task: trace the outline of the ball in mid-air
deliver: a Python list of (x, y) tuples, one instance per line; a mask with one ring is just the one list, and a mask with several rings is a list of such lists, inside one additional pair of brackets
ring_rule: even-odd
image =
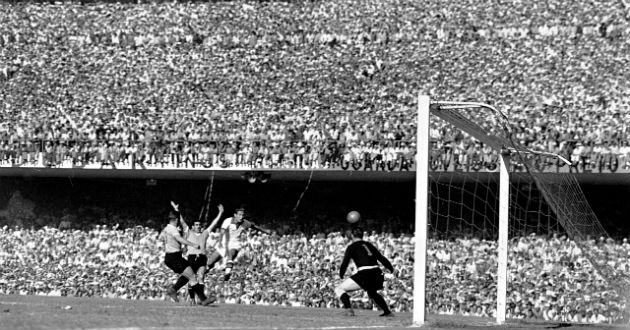
[(351, 223), (355, 223), (359, 221), (361, 217), (359, 212), (356, 211), (352, 211), (347, 214), (347, 219), (346, 217), (347, 222)]

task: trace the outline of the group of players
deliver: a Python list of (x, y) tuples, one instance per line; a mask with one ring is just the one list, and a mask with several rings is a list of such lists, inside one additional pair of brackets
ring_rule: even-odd
[[(201, 219), (193, 222), (192, 229), (188, 227), (179, 209), (179, 205), (171, 202), (173, 210), (168, 213), (168, 224), (161, 232), (159, 237), (165, 247), (165, 265), (179, 275), (177, 282), (167, 289), (166, 293), (173, 301), (178, 302), (178, 291), (187, 285), (191, 300), (205, 306), (212, 305), (217, 300), (215, 295), (206, 296), (205, 284), (205, 274), (211, 270), (216, 264), (224, 259), (226, 264), (224, 277), (224, 281), (229, 281), (233, 267), (239, 252), (244, 243), (244, 237), (247, 230), (251, 229), (270, 235), (270, 231), (260, 227), (244, 218), (244, 208), (237, 208), (232, 216), (222, 220), (220, 236), (209, 256), (207, 243), (210, 234), (218, 225), (224, 212), (223, 206), (218, 204), (218, 214), (207, 227), (203, 230)], [(351, 242), (346, 249), (343, 260), (340, 266), (340, 278), (343, 279), (350, 261), (354, 262), (357, 272), (340, 283), (334, 290), (336, 295), (340, 300), (344, 309), (343, 315), (355, 316), (348, 293), (359, 290), (365, 290), (368, 295), (383, 312), (380, 316), (389, 317), (393, 316), (386, 301), (378, 292), (383, 289), (384, 275), (379, 266), (379, 262), (394, 275), (394, 268), (388, 259), (372, 244), (363, 240), (363, 229), (354, 223), (345, 233), (347, 239)], [(185, 252), (187, 257), (184, 259), (184, 246), (188, 246)]]

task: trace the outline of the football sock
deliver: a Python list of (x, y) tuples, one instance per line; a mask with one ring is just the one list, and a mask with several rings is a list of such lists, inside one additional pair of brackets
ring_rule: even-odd
[(192, 288), (196, 294), (200, 299), (202, 301), (206, 300), (205, 289), (204, 285), (198, 284), (197, 284), (192, 287)]
[(382, 309), (385, 315), (392, 313), (391, 312), (389, 308), (389, 307), (384, 299), (381, 295), (374, 291), (370, 292), (368, 292), (368, 296)]
[(193, 302), (195, 301), (195, 291), (193, 287), (189, 286), (188, 288), (188, 292), (190, 297)]
[(343, 293), (340, 297), (340, 299), (343, 304), (344, 308), (351, 308), (350, 298), (348, 294), (347, 293)]
[(177, 281), (173, 287), (174, 290), (177, 291), (188, 283), (188, 278), (184, 276), (180, 276)]

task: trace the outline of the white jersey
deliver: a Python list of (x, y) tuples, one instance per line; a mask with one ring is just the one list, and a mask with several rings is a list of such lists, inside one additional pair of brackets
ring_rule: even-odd
[(178, 228), (170, 224), (168, 224), (163, 230), (160, 235), (160, 238), (164, 241), (165, 245), (165, 252), (170, 253), (181, 252), (181, 246), (179, 242), (175, 239), (176, 235), (181, 237)]
[(225, 219), (221, 227), (223, 231), (226, 230), (229, 234), (229, 241), (225, 242), (225, 238), (223, 242), (225, 248), (226, 242), (228, 249), (240, 249), (242, 246), (242, 242), (241, 235), (246, 229), (250, 228), (251, 224), (248, 220), (244, 220), (238, 225), (233, 223), (233, 218), (231, 217), (226, 219)]
[(190, 241), (196, 245), (202, 246), (200, 250), (195, 247), (193, 246), (188, 247), (187, 251), (187, 255), (194, 255), (205, 254), (206, 243), (208, 236), (208, 232), (209, 231), (205, 230), (199, 233), (192, 231), (188, 231), (186, 238)]

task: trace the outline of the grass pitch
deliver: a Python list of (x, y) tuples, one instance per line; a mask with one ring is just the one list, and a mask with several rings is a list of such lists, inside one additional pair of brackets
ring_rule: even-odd
[[(114, 299), (0, 295), (0, 329), (14, 330), (33, 329), (70, 329), (151, 330), (155, 329), (174, 330), (178, 329), (199, 330), (230, 329), (397, 329), (409, 329), (412, 325), (411, 313), (399, 313), (393, 318), (379, 318), (379, 312), (362, 310), (357, 310), (357, 317), (343, 317), (338, 309), (292, 308), (246, 305), (220, 304), (212, 307), (190, 306), (184, 303), (175, 303), (167, 301), (145, 301)], [(495, 325), (493, 320), (471, 317), (429, 315), (427, 322), (422, 328), (430, 330), (451, 329), (554, 329), (561, 328), (586, 330), (595, 329), (629, 329), (630, 327), (605, 325), (575, 325), (552, 323), (513, 321), (503, 325)]]

